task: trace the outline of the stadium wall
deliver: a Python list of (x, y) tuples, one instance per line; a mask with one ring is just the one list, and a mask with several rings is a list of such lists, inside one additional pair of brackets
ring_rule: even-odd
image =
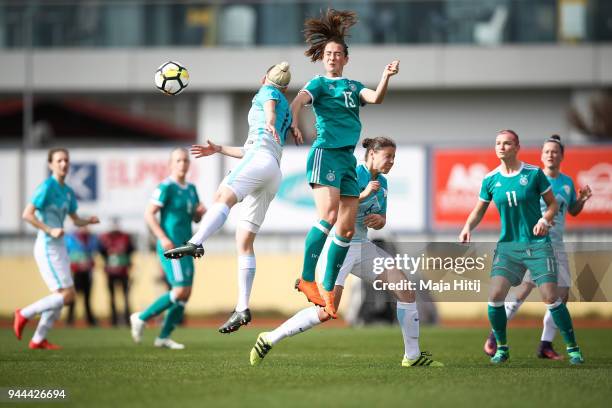
[[(302, 295), (292, 289), (297, 271), (301, 268), (302, 258), (299, 252), (279, 255), (258, 255), (257, 260), (257, 275), (252, 293), (251, 308), (256, 312), (275, 312), (288, 315), (293, 313), (308, 305)], [(192, 296), (186, 310), (192, 315), (205, 315), (230, 312), (234, 308), (237, 291), (236, 277), (237, 259), (234, 254), (213, 254), (196, 263), (196, 272)], [(48, 291), (40, 277), (35, 263), (32, 257), (16, 257), (2, 256), (0, 260), (3, 282), (0, 288), (0, 316), (8, 317), (18, 308), (46, 295)], [(161, 275), (159, 264), (155, 255), (148, 253), (137, 253), (134, 258), (134, 265), (131, 282), (132, 286), (130, 297), (132, 310), (141, 310), (166, 289), (159, 279)], [(441, 319), (486, 319), (486, 304), (482, 302), (478, 303), (441, 302), (437, 304)], [(106, 279), (98, 259), (92, 292), (92, 306), (95, 314), (100, 317), (108, 317), (110, 312)], [(612, 303), (589, 302), (575, 302), (570, 305), (573, 317), (612, 318)], [(541, 316), (545, 310), (542, 302), (528, 302), (520, 309), (523, 315)], [(348, 278), (342, 304), (347, 306), (350, 302), (351, 285), (358, 281), (354, 278)], [(82, 307), (78, 299), (77, 316), (82, 316)]]

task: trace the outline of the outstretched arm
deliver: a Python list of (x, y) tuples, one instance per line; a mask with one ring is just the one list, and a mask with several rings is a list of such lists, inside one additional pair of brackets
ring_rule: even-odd
[(214, 143), (208, 138), (207, 144), (203, 145), (192, 145), (190, 149), (190, 153), (196, 158), (198, 158), (212, 155), (217, 153), (231, 157), (240, 158), (244, 157), (244, 150), (240, 147), (218, 145)]
[(376, 104), (380, 104), (384, 99), (387, 90), (390, 77), (397, 74), (399, 71), (399, 62), (400, 61), (396, 60), (386, 66), (383, 72), (382, 77), (375, 91), (367, 88), (364, 88), (360, 93), (360, 98), (363, 103)]
[(69, 215), (75, 225), (79, 227), (84, 226), (86, 226), (92, 224), (96, 224), (100, 222), (98, 218), (99, 217), (94, 216), (86, 217), (88, 218), (83, 218), (79, 217), (76, 213), (69, 214)]
[(568, 212), (573, 216), (577, 216), (581, 212), (584, 207), (585, 203), (589, 200), (592, 195), (592, 192), (590, 186), (586, 185), (579, 190), (579, 196), (577, 200), (568, 208)]

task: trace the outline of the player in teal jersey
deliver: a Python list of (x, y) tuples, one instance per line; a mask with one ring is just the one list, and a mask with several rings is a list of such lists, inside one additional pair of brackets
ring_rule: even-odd
[[(334, 285), (334, 298), (336, 309), (340, 303), (346, 279), (350, 273), (372, 284), (381, 291), (389, 283), (397, 287), (406, 282), (406, 276), (395, 269), (380, 271), (374, 270), (374, 261), (393, 257), (367, 239), (367, 228), (379, 230), (385, 226), (388, 193), (386, 176), (394, 164), (396, 147), (394, 140), (385, 137), (365, 138), (363, 145), (366, 150), (364, 164), (358, 165), (356, 169), (359, 191), (359, 206), (355, 228), (356, 232), (351, 241), (349, 250)], [(430, 358), (429, 353), (421, 352), (419, 345), (419, 318), (416, 306), (416, 292), (408, 290), (399, 289), (391, 291), (397, 302), (397, 316), (404, 342), (404, 356), (401, 364), (405, 367), (442, 367), (443, 364)], [(300, 311), (273, 331), (260, 334), (250, 354), (251, 365), (259, 364), (275, 344), (286, 338), (303, 332), (330, 319), (331, 315), (324, 308), (313, 306)], [(332, 242), (328, 238), (326, 248)], [(326, 268), (319, 268), (320, 273)]]
[[(553, 193), (559, 206), (559, 210), (554, 219), (554, 224), (549, 233), (557, 261), (558, 271), (558, 291), (560, 299), (567, 304), (571, 282), (571, 276), (567, 254), (564, 247), (563, 237), (565, 226), (565, 220), (568, 213), (576, 217), (582, 210), (585, 204), (592, 195), (590, 187), (586, 185), (580, 189), (577, 196), (574, 184), (571, 178), (560, 172), (561, 163), (564, 157), (564, 146), (561, 142), (561, 138), (557, 135), (553, 135), (543, 143), (541, 160), (544, 166), (543, 170), (552, 187)], [(563, 359), (554, 349), (552, 343), (557, 329), (550, 311), (546, 311), (543, 321), (543, 331), (537, 353), (538, 357), (556, 360)], [(517, 291), (516, 299), (505, 302), (506, 315), (508, 320), (512, 319), (535, 286), (528, 271)], [(492, 332), (484, 345), (485, 354), (494, 355), (496, 351), (496, 341)], [(542, 213), (546, 210), (545, 201), (540, 201)]]
[(52, 293), (30, 305), (15, 311), (13, 328), (17, 338), (21, 340), (24, 327), (29, 320), (39, 314), (41, 315), (37, 328), (29, 344), (30, 349), (57, 349), (62, 347), (49, 343), (46, 338), (48, 331), (52, 328), (54, 323), (60, 316), (63, 306), (74, 303), (75, 291), (70, 266), (70, 261), (64, 239), (64, 221), (67, 214), (76, 226), (83, 226), (99, 223), (98, 218), (94, 216), (82, 218), (77, 215), (77, 203), (75, 193), (65, 182), (69, 169), (69, 151), (62, 148), (55, 148), (48, 151), (48, 166), (52, 174), (37, 188), (31, 201), (24, 210), (22, 218), (38, 229), (34, 252), (35, 259), (43, 279)]
[[(390, 77), (398, 73), (400, 61), (394, 61), (386, 66), (376, 90), (367, 89), (359, 82), (343, 77), (343, 70), (349, 60), (348, 47), (344, 39), (347, 31), (357, 21), (355, 12), (329, 9), (320, 18), (306, 20), (305, 25), (305, 37), (309, 47), (305, 54), (314, 62), (322, 60), (326, 75), (315, 77), (303, 87), (291, 104), (294, 120), (292, 128), (298, 140), (303, 140), (298, 127), (300, 110), (303, 106), (311, 104), (315, 115), (317, 136), (309, 153), (307, 167), (307, 177), (312, 189), (319, 219), (313, 226), (306, 237), (303, 267), (301, 277), (296, 283), (296, 288), (305, 294), (308, 300), (325, 308), (332, 317), (336, 316), (333, 295), (334, 283), (345, 258), (354, 232), (359, 193), (356, 171), (356, 160), (353, 154), (354, 148), (360, 137), (361, 127), (359, 111), (361, 105), (382, 103), (386, 93)], [(328, 255), (322, 297), (315, 282), (316, 265), (329, 232), (335, 224), (335, 233)]]
[[(163, 252), (182, 244), (192, 235), (191, 222), (199, 222), (206, 210), (204, 206), (200, 201), (194, 185), (185, 181), (190, 165), (190, 159), (187, 150), (183, 148), (177, 148), (172, 151), (170, 158), (170, 167), (171, 175), (158, 186), (145, 212), (145, 219), (149, 227), (157, 239), (157, 252), (167, 280), (172, 288), (169, 292), (165, 293), (142, 312), (137, 312), (131, 315), (130, 319), (132, 336), (136, 343), (140, 343), (146, 322), (152, 318), (167, 310), (159, 336), (154, 340), (154, 346), (173, 349), (184, 349), (183, 345), (172, 340), (170, 336), (177, 324), (182, 321), (185, 306), (191, 294), (194, 274), (193, 258), (186, 258), (171, 260), (164, 258)], [(159, 221), (156, 215), (160, 213)]]
[[(580, 364), (584, 361), (580, 350), (576, 343), (571, 317), (566, 306), (558, 296), (557, 283), (557, 265), (548, 233), (558, 208), (550, 183), (540, 168), (518, 161), (518, 153), (520, 148), (518, 135), (513, 130), (502, 130), (497, 134), (495, 149), (501, 165), (486, 175), (482, 183), (479, 201), (469, 216), (459, 238), (461, 242), (469, 242), (472, 230), (478, 225), (492, 200), (498, 209), (501, 220), (501, 234), (494, 256), (491, 274), (491, 286), (489, 297), (488, 314), (497, 343), (497, 351), (490, 361), (496, 364), (505, 362), (509, 356), (506, 334), (507, 318), (504, 306), (504, 301), (511, 286), (518, 286), (529, 268), (533, 281), (537, 284), (543, 300), (560, 330), (565, 341), (571, 364)], [(546, 210), (542, 213), (540, 206), (541, 197), (546, 204)]]
[(164, 255), (169, 258), (180, 258), (184, 256), (202, 256), (204, 252), (202, 244), (223, 226), (232, 207), (239, 202), (243, 202), (239, 224), (235, 234), (239, 257), (238, 262), (238, 298), (235, 309), (227, 321), (218, 329), (222, 333), (230, 333), (251, 322), (251, 315), (248, 304), (256, 270), (256, 262), (253, 245), (256, 235), (264, 221), (269, 206), (278, 190), (282, 177), (280, 166), (282, 151), (292, 120), (289, 105), (284, 95), (290, 82), (291, 76), (288, 62), (282, 62), (269, 68), (261, 81), (262, 86), (254, 97), (248, 117), (249, 126), (248, 137), (243, 147), (223, 146), (214, 144), (209, 140), (206, 145), (192, 145), (191, 153), (197, 158), (219, 153), (224, 155), (241, 159), (221, 183), (216, 193), (215, 202), (205, 216), (197, 232), (182, 246), (166, 251)]

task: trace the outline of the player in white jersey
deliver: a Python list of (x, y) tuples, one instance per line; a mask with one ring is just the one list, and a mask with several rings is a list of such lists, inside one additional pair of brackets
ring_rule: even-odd
[[(396, 147), (392, 140), (384, 137), (378, 137), (373, 139), (368, 138), (364, 140), (363, 145), (366, 149), (366, 162), (357, 166), (356, 170), (359, 190), (359, 205), (355, 227), (356, 233), (351, 240), (348, 252), (335, 282), (334, 291), (334, 298), (336, 310), (340, 302), (345, 281), (349, 273), (373, 284), (376, 289), (384, 289), (386, 283), (401, 283), (406, 281), (406, 277), (396, 269), (378, 271), (374, 269), (375, 259), (394, 258), (367, 239), (367, 228), (382, 229), (386, 223), (387, 182), (384, 175), (389, 172), (394, 162)], [(393, 295), (397, 298), (397, 315), (403, 335), (405, 351), (402, 366), (408, 367), (423, 366), (441, 367), (443, 364), (429, 358), (429, 354), (419, 350), (419, 323), (415, 292), (408, 290), (392, 290)], [(300, 311), (273, 331), (260, 334), (250, 353), (251, 366), (259, 364), (275, 344), (283, 339), (305, 331), (332, 318), (326, 308), (315, 305)], [(325, 269), (325, 266), (318, 268), (318, 281), (322, 282)]]
[[(551, 184), (553, 193), (559, 205), (559, 209), (554, 218), (554, 224), (549, 232), (558, 267), (558, 289), (559, 297), (565, 304), (568, 300), (569, 292), (572, 282), (568, 258), (564, 245), (563, 237), (565, 228), (565, 221), (567, 213), (576, 216), (581, 212), (585, 204), (592, 195), (590, 187), (586, 185), (579, 190), (577, 196), (573, 181), (570, 177), (560, 172), (561, 163), (564, 157), (564, 148), (559, 135), (553, 135), (544, 142), (542, 149), (541, 160), (543, 164), (543, 171)], [(558, 330), (548, 309), (543, 320), (543, 330), (537, 356), (541, 358), (559, 360), (563, 358), (553, 349), (552, 342)], [(518, 310), (535, 286), (528, 270), (517, 291), (515, 300), (505, 302), (506, 315), (509, 321), (515, 316)], [(494, 355), (496, 350), (496, 344), (495, 337), (491, 333), (484, 346), (485, 354)], [(541, 208), (543, 213), (546, 207), (545, 203), (541, 200)]]
[(238, 266), (238, 300), (234, 311), (226, 323), (219, 328), (220, 333), (230, 333), (249, 323), (251, 316), (248, 304), (255, 273), (256, 264), (253, 245), (257, 233), (264, 220), (267, 210), (277, 191), (282, 177), (280, 166), (282, 151), (292, 120), (290, 109), (284, 94), (290, 81), (289, 63), (283, 62), (271, 67), (262, 79), (262, 86), (253, 99), (251, 108), (248, 115), (249, 131), (247, 139), (243, 147), (219, 146), (210, 141), (205, 145), (194, 145), (190, 152), (197, 158), (217, 153), (242, 159), (224, 179), (216, 192), (215, 202), (204, 216), (197, 232), (185, 245), (167, 251), (163, 254), (168, 258), (179, 258), (185, 255), (199, 257), (205, 253), (201, 244), (220, 229), (225, 222), (231, 208), (238, 202), (243, 202), (241, 215), (236, 234), (236, 242), (239, 255)]
[(42, 277), (52, 294), (45, 297), (21, 309), (15, 310), (13, 326), (16, 337), (21, 340), (24, 328), (28, 321), (40, 313), (41, 317), (35, 332), (29, 344), (29, 349), (57, 349), (62, 348), (47, 341), (47, 334), (55, 322), (60, 316), (63, 306), (74, 302), (75, 292), (70, 267), (70, 263), (64, 240), (64, 220), (68, 214), (76, 226), (83, 226), (98, 223), (98, 218), (94, 216), (83, 218), (79, 217), (76, 212), (77, 208), (75, 193), (65, 182), (69, 169), (69, 154), (67, 150), (62, 148), (53, 148), (48, 153), (48, 166), (52, 173), (36, 190), (33, 197), (24, 210), (22, 218), (38, 229), (38, 233), (34, 250), (34, 256)]

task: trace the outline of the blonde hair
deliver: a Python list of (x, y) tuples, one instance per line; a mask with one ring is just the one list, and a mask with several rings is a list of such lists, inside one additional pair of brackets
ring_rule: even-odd
[(289, 70), (289, 63), (284, 61), (269, 68), (266, 74), (266, 79), (276, 86), (282, 88), (286, 88), (290, 82), (291, 78), (291, 74)]

